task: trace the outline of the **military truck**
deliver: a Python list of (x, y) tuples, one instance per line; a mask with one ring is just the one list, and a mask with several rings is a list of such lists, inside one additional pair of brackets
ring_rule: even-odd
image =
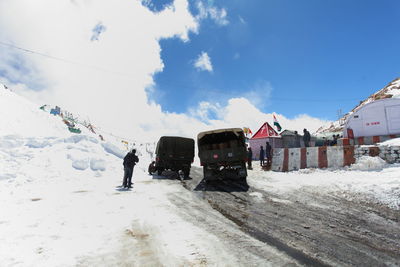
[(246, 182), (247, 172), (246, 165), (247, 157), (247, 153), (244, 133), (242, 129), (238, 128), (232, 128), (228, 129), (221, 129), (203, 132), (199, 133), (197, 138), (198, 144), (198, 153), (203, 170), (204, 178), (206, 182), (219, 179), (237, 179)]
[(189, 177), (191, 165), (194, 159), (194, 139), (174, 136), (162, 136), (158, 141), (155, 153), (156, 153), (155, 169), (160, 176), (164, 170), (170, 170), (178, 172), (181, 171), (183, 172), (185, 178)]

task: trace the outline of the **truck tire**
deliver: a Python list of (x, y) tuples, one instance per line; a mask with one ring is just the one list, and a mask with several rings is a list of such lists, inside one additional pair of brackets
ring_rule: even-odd
[(151, 176), (156, 170), (155, 165), (154, 167), (151, 163), (148, 168), (148, 172)]
[(245, 163), (242, 163), (242, 165), (241, 169), (238, 170), (238, 175), (239, 179), (243, 179), (246, 180), (247, 174), (247, 169)]
[(190, 178), (189, 177), (190, 171), (190, 167), (188, 168), (183, 169), (184, 179)]
[(207, 182), (207, 181), (211, 180), (211, 177), (212, 179), (214, 173), (212, 169), (208, 169), (205, 165), (203, 168), (203, 176), (205, 181)]

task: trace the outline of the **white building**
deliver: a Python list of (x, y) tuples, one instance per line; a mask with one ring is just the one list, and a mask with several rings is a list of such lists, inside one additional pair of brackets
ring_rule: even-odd
[(387, 98), (385, 99), (377, 100), (365, 105), (351, 115), (349, 117), (344, 127), (344, 136), (350, 138), (355, 137), (372, 136), (389, 135), (400, 134), (400, 98)]

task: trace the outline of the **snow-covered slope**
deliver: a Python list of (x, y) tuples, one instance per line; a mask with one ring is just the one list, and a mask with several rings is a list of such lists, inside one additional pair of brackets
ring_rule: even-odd
[(66, 136), (68, 133), (66, 126), (61, 122), (60, 118), (52, 116), (40, 110), (38, 106), (19, 96), (9, 90), (4, 88), (4, 86), (0, 84), (0, 134), (3, 135), (36, 136)]
[[(70, 133), (60, 117), (51, 115), (39, 109), (39, 107), (8, 90), (0, 87), (0, 202), (2, 207), (0, 217), (0, 263), (7, 265), (34, 266), (48, 266), (71, 265), (76, 264), (76, 256), (88, 253), (102, 246), (101, 242), (115, 230), (101, 231), (108, 224), (96, 225), (97, 221), (111, 220), (116, 223), (111, 216), (106, 216), (99, 209), (107, 198), (106, 188), (114, 188), (117, 182), (109, 178), (121, 177), (121, 158), (126, 153), (114, 144), (100, 141), (96, 136), (83, 129), (84, 134), (78, 135)], [(108, 212), (114, 208), (108, 207), (103, 210)]]
[[(159, 225), (172, 217), (157, 218), (145, 214), (160, 202), (151, 203), (145, 196), (148, 189), (142, 188), (142, 192), (123, 196), (115, 187), (122, 183), (122, 158), (126, 152), (119, 143), (103, 142), (94, 134), (82, 128), (83, 134), (78, 135), (70, 133), (60, 117), (44, 112), (37, 106), (1, 86), (0, 93), (0, 199), (1, 206), (0, 219), (0, 265), (33, 266), (74, 266), (87, 257), (119, 251), (120, 245), (118, 241), (125, 240), (125, 231), (143, 231), (141, 227), (142, 223), (154, 228), (154, 221), (158, 220)], [(146, 155), (142, 155), (140, 163), (135, 169), (134, 181), (139, 183), (150, 178), (145, 173), (148, 162)], [(136, 251), (120, 260), (110, 260), (114, 264), (127, 261), (140, 265), (144, 259), (133, 259)], [(155, 194), (154, 199), (165, 197), (156, 186), (149, 195)], [(130, 226), (135, 219), (137, 224), (134, 230)], [(143, 248), (136, 247), (138, 253), (143, 253)], [(171, 234), (171, 230), (165, 230), (165, 234)], [(161, 256), (166, 262), (171, 259)], [(178, 247), (186, 244), (182, 241)]]
[(371, 95), (350, 111), (338, 120), (328, 125), (323, 126), (317, 130), (317, 133), (332, 132), (338, 132), (342, 131), (344, 123), (346, 122), (348, 117), (355, 112), (365, 105), (373, 101), (386, 98), (400, 98), (400, 78), (397, 78), (391, 82), (386, 86), (375, 93)]

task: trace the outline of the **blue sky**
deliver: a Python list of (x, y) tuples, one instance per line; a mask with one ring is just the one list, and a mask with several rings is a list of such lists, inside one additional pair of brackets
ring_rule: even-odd
[[(255, 0), (251, 1), (227, 0), (204, 1), (208, 7), (224, 8), (227, 13), (228, 25), (220, 25), (211, 19), (202, 20), (198, 34), (191, 33), (189, 42), (183, 42), (178, 38), (162, 40), (160, 44), (162, 49), (161, 56), (164, 63), (164, 70), (155, 76), (156, 87), (152, 97), (162, 106), (163, 110), (171, 112), (186, 112), (203, 100), (223, 104), (232, 97), (249, 96), (262, 112), (276, 112), (289, 117), (304, 113), (316, 117), (333, 120), (337, 119), (337, 110), (342, 109), (344, 113), (352, 109), (356, 104), (400, 75), (400, 33), (400, 2), (395, 0), (322, 0), (293, 1), (287, 0)], [(195, 61), (202, 52), (206, 52), (211, 60), (213, 71), (200, 71), (193, 66)], [(152, 9), (157, 11), (170, 1), (152, 1)], [(192, 14), (197, 15), (196, 1), (190, 1)]]

